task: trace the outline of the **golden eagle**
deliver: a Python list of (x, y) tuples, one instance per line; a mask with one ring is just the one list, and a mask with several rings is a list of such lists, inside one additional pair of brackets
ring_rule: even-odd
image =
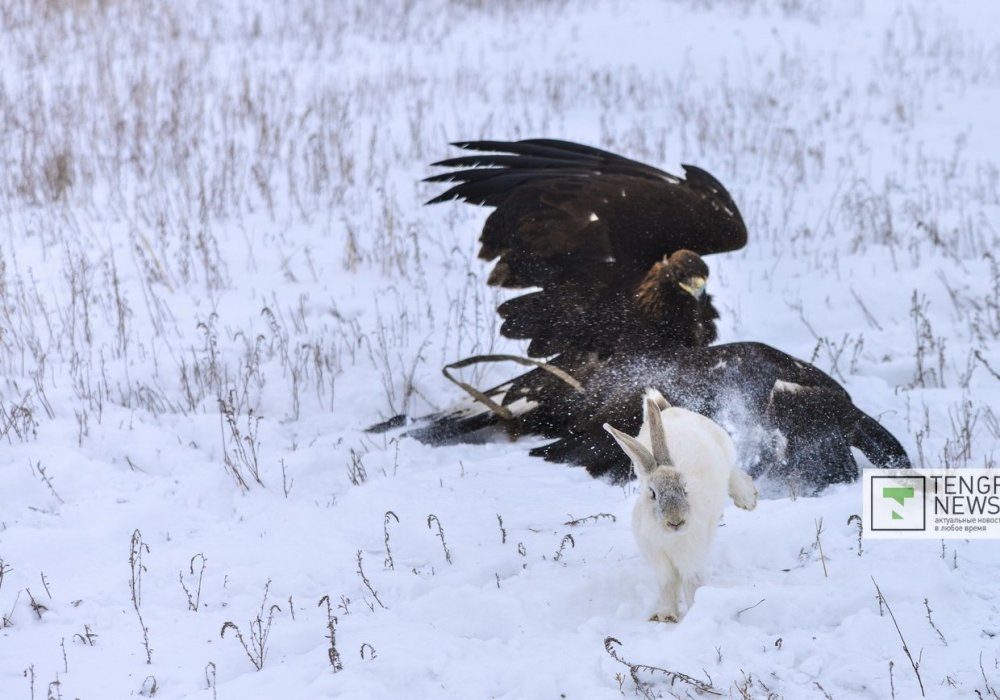
[(700, 168), (684, 164), (685, 179), (603, 150), (559, 140), (536, 139), (516, 142), (476, 141), (453, 144), (479, 153), (448, 159), (433, 165), (459, 169), (429, 177), (426, 181), (457, 183), (428, 203), (458, 199), (495, 208), (482, 230), (480, 258), (497, 261), (487, 283), (508, 288), (541, 288), (503, 303), (497, 310), (504, 321), (500, 332), (508, 338), (529, 339), (528, 356), (541, 358), (568, 353), (554, 364), (573, 368), (590, 352), (603, 359), (622, 352), (665, 351), (670, 347), (708, 345), (717, 338), (714, 320), (718, 315), (705, 290), (709, 268), (699, 256), (738, 249), (746, 243), (747, 231), (733, 198), (715, 178)]
[[(729, 429), (740, 450), (742, 466), (754, 476), (766, 474), (816, 488), (856, 478), (858, 469), (849, 448), (859, 448), (876, 467), (909, 467), (909, 460), (899, 442), (873, 418), (860, 411), (838, 382), (810, 364), (761, 343), (746, 342), (715, 345), (717, 313), (705, 288), (709, 269), (700, 256), (741, 248), (748, 235), (736, 204), (722, 185), (706, 171), (684, 164), (684, 179), (609, 152), (563, 141), (533, 140), (515, 142), (479, 141), (454, 144), (481, 153), (445, 160), (435, 164), (458, 169), (428, 178), (431, 182), (458, 182), (429, 203), (458, 199), (495, 208), (482, 229), (480, 257), (497, 261), (488, 283), (512, 288), (540, 287), (499, 306), (505, 337), (530, 339), (528, 355), (551, 358), (539, 367), (483, 393), (466, 386), (480, 403), (424, 418), (408, 435), (433, 444), (467, 441), (498, 429), (512, 436), (535, 433), (555, 440), (530, 452), (552, 461), (582, 464), (594, 475), (630, 479), (630, 462), (602, 427), (606, 421), (633, 435), (641, 423), (644, 390), (655, 387), (674, 405), (705, 414)], [(405, 424), (405, 417), (397, 417), (371, 429), (383, 430)]]

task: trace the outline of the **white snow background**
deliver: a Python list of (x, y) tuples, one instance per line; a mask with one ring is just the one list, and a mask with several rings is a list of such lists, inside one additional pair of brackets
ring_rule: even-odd
[[(917, 698), (997, 698), (1000, 684), (1000, 545), (993, 541), (858, 542), (861, 485), (834, 486), (816, 498), (776, 491), (752, 513), (726, 509), (707, 581), (689, 615), (677, 626), (647, 622), (657, 591), (651, 570), (641, 561), (628, 523), (634, 489), (590, 479), (583, 470), (527, 457), (536, 440), (438, 448), (361, 431), (398, 411), (421, 416), (462, 399), (439, 368), (474, 353), (525, 349), (500, 337), (487, 265), (474, 258), (485, 210), (461, 204), (421, 205), (441, 189), (420, 182), (457, 139), (555, 137), (598, 145), (676, 172), (682, 161), (706, 167), (728, 187), (744, 214), (751, 238), (744, 250), (709, 258), (722, 340), (759, 340), (815, 363), (846, 385), (858, 405), (898, 435), (917, 466), (996, 467), (1000, 437), (1000, 168), (1000, 4), (993, 2), (760, 0), (538, 2), (466, 0), (241, 3), (0, 0), (0, 698), (526, 698), (711, 697), (682, 679), (614, 659), (689, 675), (728, 698)], [(496, 367), (466, 377), (482, 387), (518, 370)]]

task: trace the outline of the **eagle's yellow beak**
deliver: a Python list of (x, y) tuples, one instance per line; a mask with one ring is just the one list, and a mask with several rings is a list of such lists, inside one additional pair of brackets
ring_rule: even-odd
[(692, 296), (698, 300), (704, 293), (707, 282), (705, 277), (698, 276), (694, 277), (690, 277), (677, 285)]

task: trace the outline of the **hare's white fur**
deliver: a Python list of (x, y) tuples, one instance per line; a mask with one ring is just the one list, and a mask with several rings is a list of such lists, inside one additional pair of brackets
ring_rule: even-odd
[(643, 425), (637, 437), (633, 438), (605, 425), (632, 461), (639, 484), (639, 496), (633, 511), (632, 526), (640, 551), (653, 568), (662, 588), (656, 610), (650, 620), (676, 623), (693, 603), (695, 591), (700, 584), (727, 496), (740, 508), (751, 510), (756, 506), (757, 490), (751, 478), (737, 467), (735, 447), (728, 433), (711, 419), (685, 409), (670, 406), (659, 392), (651, 389), (646, 392)]

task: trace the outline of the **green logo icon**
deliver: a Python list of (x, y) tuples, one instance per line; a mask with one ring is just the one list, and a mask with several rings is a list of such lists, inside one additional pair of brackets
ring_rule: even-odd
[[(914, 497), (914, 487), (887, 487), (883, 489), (883, 497), (896, 501), (901, 506), (905, 505), (905, 499)], [(893, 509), (892, 514), (892, 520), (901, 520), (904, 518)]]
[[(899, 470), (903, 473), (886, 473), (887, 470), (865, 469), (864, 498), (865, 518), (869, 521), (871, 533), (884, 532), (887, 537), (895, 536), (922, 531), (926, 531), (928, 498), (926, 476), (915, 474), (910, 470)], [(901, 533), (896, 535), (890, 533)]]

